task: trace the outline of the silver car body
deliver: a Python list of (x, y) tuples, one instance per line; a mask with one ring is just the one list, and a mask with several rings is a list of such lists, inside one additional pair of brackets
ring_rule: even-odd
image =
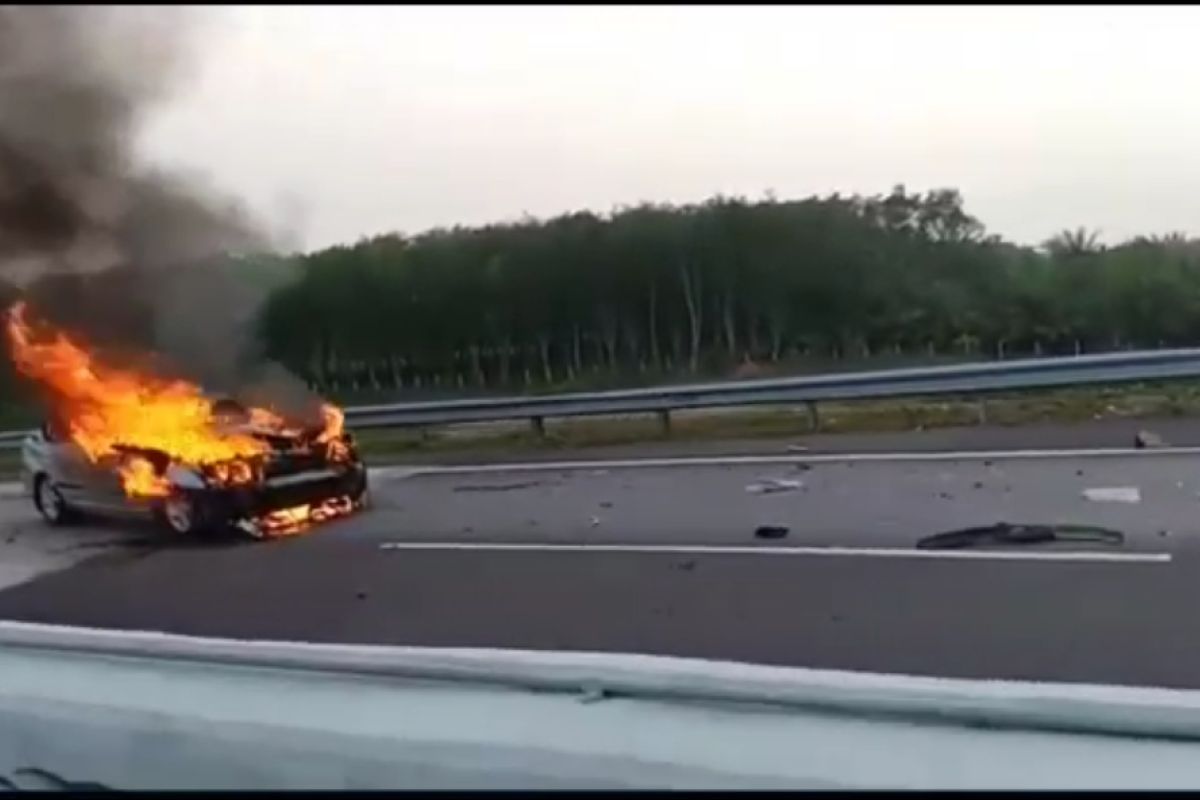
[[(22, 445), (21, 479), (27, 493), (32, 497), (37, 476), (46, 475), (58, 489), (64, 501), (73, 508), (102, 515), (139, 516), (151, 514), (154, 507), (152, 498), (132, 498), (124, 492), (117, 469), (122, 457), (116, 455), (103, 457), (94, 463), (73, 440), (53, 436), (46, 425), (28, 435)], [(203, 486), (203, 481), (195, 471), (173, 465), (169, 473), (173, 481), (179, 480), (183, 486), (189, 484)]]

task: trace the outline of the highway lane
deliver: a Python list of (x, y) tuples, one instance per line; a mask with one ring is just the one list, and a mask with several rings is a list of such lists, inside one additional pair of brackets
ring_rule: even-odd
[[(512, 472), (438, 472), (377, 480), (373, 515), (349, 521), (338, 535), (379, 540), (431, 541), (741, 545), (754, 542), (758, 526), (787, 526), (789, 545), (912, 548), (921, 537), (952, 529), (1000, 522), (1093, 525), (1122, 531), (1130, 550), (1154, 550), (1200, 540), (1200, 455), (1158, 453), (1150, 455), (1082, 458), (963, 458), (894, 460), (865, 460), (793, 456), (771, 463), (625, 468), (599, 465), (567, 470), (551, 464)], [(1089, 500), (1085, 491), (1136, 487), (1139, 503)], [(763, 493), (753, 491), (773, 481), (783, 490)]]
[[(397, 470), (375, 474), (373, 510), (304, 536), (274, 543), (164, 543), (148, 529), (94, 525), (86, 529), (94, 544), (107, 534), (114, 545), (85, 563), (0, 592), (0, 618), (260, 638), (650, 652), (821, 667), (980, 677), (1094, 681), (1200, 687), (1200, 641), (1190, 620), (1200, 600), (1200, 481), (1194, 455), (1156, 454), (1105, 458), (957, 459), (853, 462), (798, 458), (795, 464), (736, 464), (676, 467), (598, 467), (420, 475)], [(1044, 561), (1045, 546), (1007, 549), (1018, 558), (908, 557), (919, 535), (997, 521), (1101, 524), (1127, 533), (1125, 547), (1057, 545), (1053, 553), (1077, 560)], [(0, 520), (36, 536), (24, 502), (0, 499)], [(1139, 503), (1090, 501), (1082, 490), (1136, 486)], [(804, 482), (798, 489), (765, 495), (748, 493), (745, 486), (771, 477)], [(749, 548), (841, 547), (838, 556), (744, 551)], [(790, 534), (782, 540), (760, 541), (752, 533), (761, 524), (787, 525)], [(1086, 557), (1111, 554), (1144, 560), (1088, 561)], [(646, 544), (673, 547), (669, 552), (641, 552)], [(431, 549), (391, 549), (397, 542)], [(495, 544), (527, 548), (497, 551)]]
[(190, 548), (114, 554), (0, 593), (0, 617), (28, 621), (262, 639), (639, 652), (827, 668), (971, 677), (1082, 681), (1200, 688), (1200, 639), (1193, 624), (1200, 572), (1196, 558), (1179, 557), (1168, 563), (1087, 563), (783, 557), (709, 554), (535, 553), (381, 551), (375, 543), (330, 535), (306, 537), (265, 546)]

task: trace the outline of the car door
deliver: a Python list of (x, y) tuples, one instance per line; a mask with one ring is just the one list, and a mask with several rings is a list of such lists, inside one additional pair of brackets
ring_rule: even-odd
[(84, 493), (88, 504), (102, 509), (107, 512), (123, 513), (136, 511), (135, 505), (126, 494), (123, 488), (119, 468), (128, 457), (120, 454), (105, 454), (93, 462), (86, 459), (80, 474)]
[(40, 467), (44, 470), (57, 487), (67, 504), (78, 505), (86, 500), (86, 487), (88, 468), (88, 459), (80, 447), (62, 433), (53, 423), (47, 422), (41, 427), (37, 441), (41, 463)]
[(47, 472), (51, 475), (67, 503), (79, 508), (115, 512), (126, 510), (128, 505), (117, 470), (118, 456), (103, 456), (93, 461), (80, 446), (62, 432), (51, 422), (42, 427), (42, 435), (46, 448)]

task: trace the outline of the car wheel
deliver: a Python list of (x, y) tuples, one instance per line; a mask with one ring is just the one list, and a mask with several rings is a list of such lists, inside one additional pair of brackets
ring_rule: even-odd
[(159, 510), (159, 515), (163, 524), (174, 533), (187, 536), (201, 534), (206, 528), (207, 520), (202, 508), (195, 497), (184, 493), (179, 493), (171, 496), (163, 501)]
[(34, 488), (34, 502), (35, 506), (45, 521), (51, 525), (57, 526), (65, 524), (71, 521), (73, 517), (72, 511), (63, 498), (59, 490), (47, 475), (41, 474), (35, 479)]

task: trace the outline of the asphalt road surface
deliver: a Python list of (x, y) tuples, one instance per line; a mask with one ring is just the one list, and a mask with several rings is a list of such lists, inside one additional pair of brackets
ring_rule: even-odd
[[(298, 537), (270, 543), (172, 542), (145, 526), (89, 526), (57, 546), (99, 555), (0, 592), (0, 617), (36, 622), (173, 631), (188, 634), (340, 642), (630, 651), (830, 668), (989, 678), (1016, 678), (1200, 687), (1200, 637), (1193, 622), (1200, 596), (1200, 454), (1156, 453), (1102, 457), (850, 459), (796, 455), (777, 463), (730, 463), (647, 466), (539, 466), (513, 471), (378, 471), (373, 476), (373, 509)], [(949, 553), (914, 549), (923, 535), (998, 522), (1098, 525), (1122, 533), (1123, 543), (1029, 544)], [(0, 498), (1, 558), (46, 533), (23, 498)], [(788, 529), (785, 537), (765, 540), (754, 534), (761, 525)], [(758, 494), (753, 487), (773, 482), (777, 491)]]

